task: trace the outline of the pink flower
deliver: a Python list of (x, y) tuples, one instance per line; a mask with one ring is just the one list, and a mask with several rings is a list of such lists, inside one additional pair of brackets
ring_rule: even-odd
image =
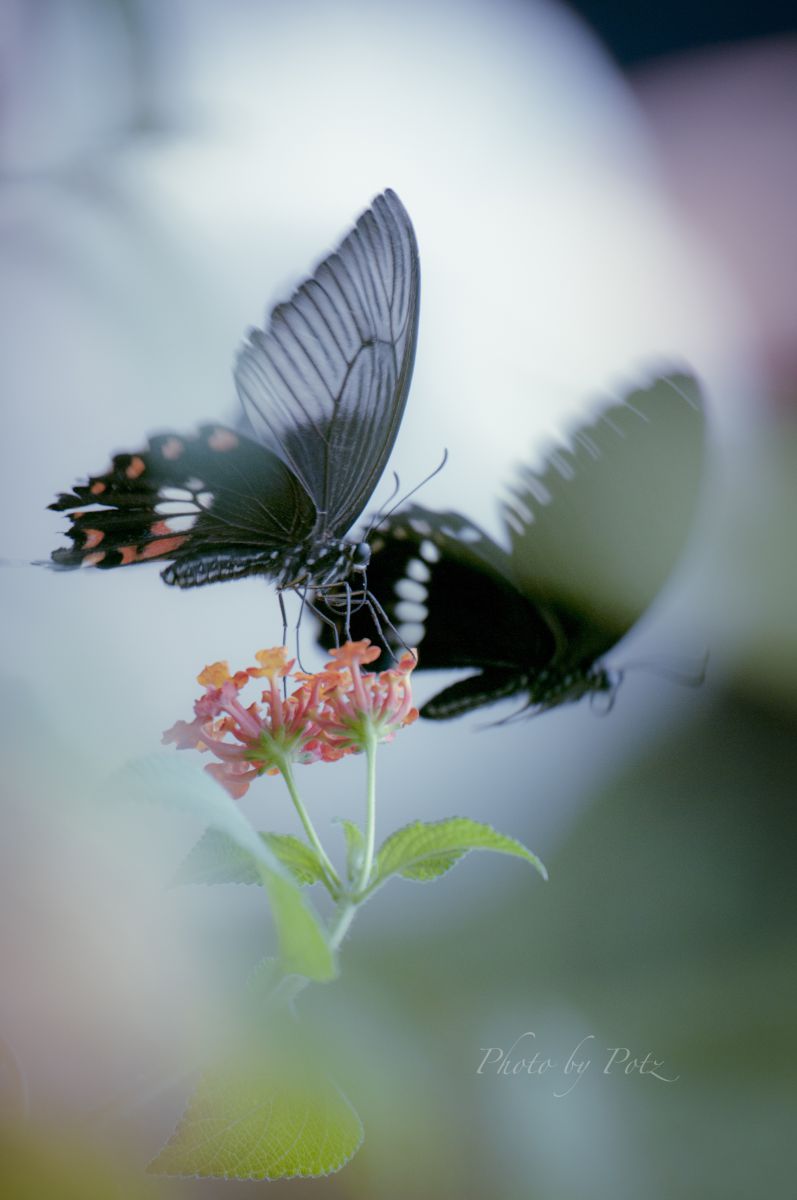
[[(283, 696), (283, 679), (291, 677), (292, 664), (284, 647), (260, 651), (255, 655), (258, 665), (231, 674), (227, 662), (212, 663), (197, 678), (206, 690), (195, 704), (193, 722), (179, 721), (163, 735), (163, 743), (173, 743), (179, 749), (195, 749), (213, 754), (218, 761), (205, 767), (236, 799), (243, 796), (253, 780), (263, 774), (289, 773), (292, 762), (335, 761), (348, 754), (361, 752), (369, 742), (391, 740), (398, 728), (413, 721), (418, 715), (412, 704), (408, 677), (416, 662), (412, 654), (405, 655), (396, 668), (376, 674), (362, 672), (362, 666), (375, 660), (381, 651), (366, 640), (347, 644), (332, 653), (333, 661), (318, 674), (292, 673), (299, 686), (289, 696)], [(245, 706), (239, 694), (255, 679), (267, 680), (260, 700)]]
[(409, 676), (417, 663), (417, 654), (413, 651), (404, 654), (396, 667), (377, 673), (363, 672), (362, 667), (380, 656), (379, 648), (371, 645), (367, 638), (357, 642), (350, 642), (330, 652), (333, 660), (324, 673), (330, 682), (322, 695), (322, 709), (319, 718), (327, 742), (342, 753), (358, 752), (366, 749), (369, 742), (391, 741), (398, 729), (417, 720), (418, 710), (413, 706)]

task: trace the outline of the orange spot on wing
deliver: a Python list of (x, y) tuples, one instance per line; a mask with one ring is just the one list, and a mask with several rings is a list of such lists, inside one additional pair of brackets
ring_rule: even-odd
[(125, 470), (125, 474), (128, 479), (134, 480), (141, 476), (146, 469), (146, 465), (140, 456), (135, 455)]
[(92, 494), (99, 495), (107, 490), (107, 484), (100, 480), (97, 480), (91, 485), (90, 490)]
[(95, 529), (87, 529), (83, 531), (85, 538), (83, 548), (87, 550), (92, 550), (102, 541), (105, 535), (103, 531)]
[(96, 565), (105, 558), (105, 551), (100, 551), (86, 555), (82, 561), (82, 565), (87, 566)]
[(154, 536), (161, 537), (165, 535), (169, 535), (173, 532), (164, 520), (159, 520), (150, 527), (150, 533)]
[(186, 541), (186, 535), (176, 535), (176, 536), (152, 542), (144, 548), (138, 556), (138, 560), (143, 560), (172, 554), (175, 551)]
[(164, 458), (172, 461), (180, 457), (185, 449), (185, 443), (180, 439), (176, 437), (171, 437), (161, 446), (161, 452)]
[(121, 557), (121, 566), (170, 555), (181, 546), (186, 539), (186, 535), (176, 535), (168, 538), (161, 538), (146, 545), (140, 551), (133, 545), (116, 547)]
[(216, 451), (226, 451), (231, 450), (238, 446), (239, 442), (239, 438), (232, 431), (222, 428), (216, 428), (208, 439), (208, 444), (210, 448)]

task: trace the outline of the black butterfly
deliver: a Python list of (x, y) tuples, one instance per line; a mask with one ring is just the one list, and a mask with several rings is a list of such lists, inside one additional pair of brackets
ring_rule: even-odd
[(342, 581), (368, 563), (368, 544), (343, 540), (378, 482), (397, 435), (411, 379), (417, 337), (420, 277), (417, 244), (410, 219), (397, 195), (389, 189), (377, 197), (339, 247), (291, 297), (274, 309), (266, 329), (252, 329), (234, 367), (237, 390), (256, 438), (219, 425), (203, 425), (195, 435), (162, 434), (151, 438), (145, 451), (114, 456), (111, 469), (58, 498), (49, 508), (70, 511), (72, 545), (53, 552), (56, 566), (112, 568), (154, 559), (172, 561), (161, 574), (166, 583), (186, 588), (257, 573), (274, 578), (279, 588), (320, 589)]
[[(678, 556), (694, 511), (703, 452), (704, 424), (700, 390), (692, 377), (674, 374), (633, 393), (572, 436), (572, 446), (550, 452), (540, 475), (524, 468), (502, 513), (511, 547), (508, 553), (468, 519), (454, 512), (434, 512), (415, 505), (392, 517), (372, 539), (368, 582), (396, 631), (386, 635), (394, 651), (403, 643), (418, 647), (420, 669), (478, 668), (476, 673), (444, 689), (421, 708), (423, 717), (447, 719), (503, 698), (524, 695), (528, 710), (541, 711), (592, 693), (607, 693), (610, 702), (619, 679), (601, 661), (655, 598)], [(351, 617), (352, 637), (374, 637), (370, 614), (363, 605)], [(332, 644), (333, 632), (325, 625), (319, 635), (323, 646)], [(324, 606), (327, 618), (337, 614)]]

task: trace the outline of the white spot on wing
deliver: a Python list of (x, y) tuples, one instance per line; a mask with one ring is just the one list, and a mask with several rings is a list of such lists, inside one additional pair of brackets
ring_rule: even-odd
[(430, 579), (431, 573), (427, 565), (421, 559), (413, 558), (407, 563), (407, 577), (420, 583), (425, 583)]
[(196, 522), (197, 518), (196, 514), (185, 513), (185, 514), (171, 517), (168, 522), (170, 530), (175, 534), (185, 533), (191, 530)]
[(432, 542), (428, 540), (424, 540), (421, 544), (420, 551), (423, 559), (428, 563), (437, 563), (440, 558), (440, 552), (437, 546)]
[(428, 610), (424, 605), (406, 600), (399, 600), (395, 607), (395, 612), (397, 617), (400, 621), (413, 623), (425, 621), (428, 616)]
[(425, 635), (425, 628), (421, 623), (410, 622), (399, 625), (398, 630), (399, 636), (404, 643), (409, 646), (419, 646), (422, 642)]
[(474, 544), (481, 541), (481, 536), (477, 530), (469, 526), (463, 526), (456, 535), (460, 541), (469, 544)]
[(160, 499), (155, 507), (155, 511), (161, 516), (167, 519), (180, 515), (185, 514), (187, 506), (192, 505), (192, 499), (185, 497), (180, 500), (168, 499)]
[(426, 598), (427, 594), (427, 590), (421, 583), (409, 578), (404, 578), (397, 581), (395, 588), (395, 593), (402, 599), (408, 601), (423, 602)]
[(191, 499), (191, 493), (187, 488), (179, 487), (165, 487), (159, 490), (158, 498), (160, 503), (169, 502), (179, 502), (184, 504)]

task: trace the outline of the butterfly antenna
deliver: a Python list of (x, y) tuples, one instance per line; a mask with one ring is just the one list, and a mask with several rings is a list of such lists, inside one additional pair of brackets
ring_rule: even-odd
[(590, 706), (593, 712), (602, 717), (607, 717), (614, 707), (618, 692), (625, 675), (625, 669), (619, 669), (612, 672), (611, 684), (608, 691), (594, 691), (590, 693)]
[[(448, 452), (447, 447), (443, 453), (442, 459), (435, 469), (431, 472), (391, 507), (387, 511), (377, 515), (377, 519), (369, 528), (364, 536), (366, 542), (393, 513), (443, 470), (447, 462)], [(398, 490), (394, 489), (393, 496)], [(396, 474), (395, 479), (399, 480)]]
[(548, 706), (538, 704), (533, 702), (529, 699), (517, 710), (504, 718), (477, 726), (478, 731), (515, 724), (524, 719), (529, 719), (537, 716), (544, 712)]
[(703, 654), (698, 667), (684, 666), (680, 668), (656, 659), (640, 660), (625, 665), (624, 670), (642, 670), (686, 687), (697, 688), (703, 685), (706, 678), (709, 655), (707, 651)]

